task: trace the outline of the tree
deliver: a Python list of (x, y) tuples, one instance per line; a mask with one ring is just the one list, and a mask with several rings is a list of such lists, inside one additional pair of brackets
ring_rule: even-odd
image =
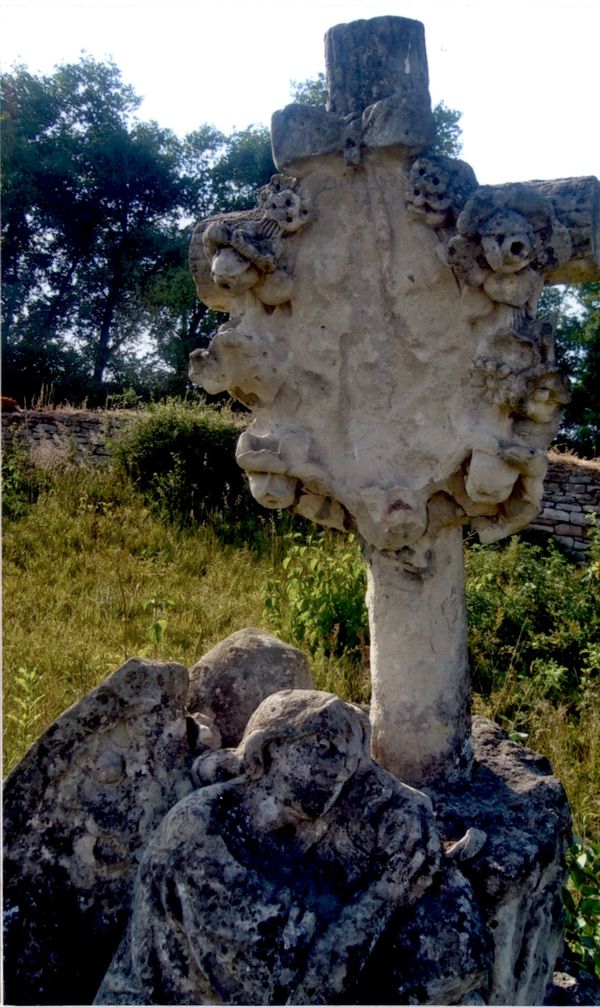
[(571, 400), (564, 410), (558, 435), (557, 442), (584, 457), (599, 457), (600, 450), (600, 282), (591, 282), (577, 287), (567, 286), (545, 288), (541, 297), (538, 312), (539, 316), (550, 313), (556, 316), (557, 325), (555, 338), (557, 361), (571, 381)]
[(222, 150), (212, 169), (213, 202), (213, 211), (226, 212), (233, 210), (249, 209), (255, 206), (259, 189), (269, 182), (272, 174), (277, 171), (272, 158), (269, 128), (253, 125), (244, 130), (235, 132), (225, 140)]
[[(163, 257), (157, 268), (146, 272), (141, 292), (146, 313), (146, 326), (156, 344), (157, 355), (162, 365), (161, 389), (166, 395), (184, 394), (188, 387), (189, 354), (196, 348), (208, 345), (211, 335), (226, 317), (208, 308), (196, 297), (188, 266), (188, 254), (191, 226), (173, 229), (165, 244)], [(211, 147), (206, 146), (206, 127), (185, 138), (184, 145), (187, 161), (182, 164), (184, 189), (186, 193), (185, 207), (193, 221), (212, 213), (255, 208), (259, 190), (277, 170), (272, 159), (269, 130), (263, 126), (250, 126), (227, 137), (217, 134), (211, 135)], [(198, 150), (204, 156), (209, 148), (212, 153), (200, 172)]]
[[(255, 207), (258, 192), (274, 171), (268, 128), (254, 125), (226, 137), (207, 123), (181, 140), (156, 124), (136, 120), (140, 100), (112, 62), (102, 63), (85, 56), (79, 62), (58, 67), (52, 75), (37, 76), (18, 65), (2, 81), (3, 239), (3, 371), (5, 392), (29, 403), (44, 387), (53, 389), (55, 398), (98, 403), (125, 384), (146, 395), (186, 390), (189, 352), (205, 343), (222, 318), (197, 300), (188, 269), (187, 252), (192, 222), (209, 214)], [(325, 103), (325, 77), (322, 73), (314, 80), (291, 84), (295, 101)], [(446, 109), (441, 128), (450, 145), (457, 143), (459, 114)]]
[(462, 116), (462, 112), (450, 108), (442, 100), (432, 109), (436, 132), (435, 139), (430, 149), (432, 153), (454, 158), (458, 158), (462, 150), (462, 146), (460, 120)]
[(114, 65), (83, 57), (79, 63), (58, 67), (53, 74), (39, 77), (19, 66), (3, 80), (3, 369), (6, 392), (30, 401), (44, 385), (53, 387), (56, 396), (102, 401), (111, 386), (138, 377), (148, 384), (153, 365), (158, 383), (174, 369), (180, 384), (185, 381), (188, 352), (204, 340), (212, 315), (196, 298), (187, 265), (190, 222), (209, 213), (254, 205), (258, 189), (274, 172), (268, 130), (255, 126), (226, 137), (207, 124), (180, 140), (171, 131), (134, 119), (140, 101)]
[(310, 78), (303, 81), (290, 81), (290, 93), (294, 103), (320, 107), (324, 107), (328, 99), (328, 94), (326, 78), (324, 72), (319, 72), (316, 78)]
[[(112, 63), (102, 64), (84, 56), (78, 64), (62, 66), (52, 76), (36, 77), (20, 66), (3, 80), (3, 205), (3, 340), (5, 385), (14, 395), (29, 397), (39, 390), (40, 379), (61, 386), (60, 392), (70, 391), (67, 367), (78, 354), (75, 389), (83, 382), (98, 397), (113, 364), (144, 337), (136, 318), (136, 290), (145, 271), (153, 266), (160, 254), (164, 228), (176, 221), (181, 200), (180, 145), (174, 134), (151, 123), (139, 123), (132, 118), (139, 101)], [(39, 368), (28, 366), (36, 358)]]

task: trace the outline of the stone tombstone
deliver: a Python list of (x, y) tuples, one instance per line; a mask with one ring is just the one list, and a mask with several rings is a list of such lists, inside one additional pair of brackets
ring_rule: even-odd
[(4, 993), (8, 1004), (89, 1004), (112, 958), (128, 916), (133, 879), (143, 847), (170, 807), (193, 789), (190, 773), (193, 757), (186, 738), (187, 669), (180, 664), (131, 659), (52, 724), (6, 779), (3, 797), (4, 867), (3, 877), (4, 941)]
[(198, 788), (174, 804), (146, 845), (135, 881), (129, 925), (93, 1001), (97, 1004), (173, 1004), (177, 1003), (288, 1004), (348, 1003), (541, 1004), (560, 943), (560, 893), (569, 811), (563, 789), (542, 759), (506, 738), (497, 726), (479, 717), (473, 723), (474, 768), (470, 787), (449, 784), (425, 794), (401, 783), (370, 756), (370, 722), (363, 710), (326, 692), (285, 689), (266, 698), (250, 718), (239, 746), (199, 755), (194, 772)]
[(568, 389), (555, 363), (552, 319), (535, 317), (543, 284), (582, 281), (600, 277), (600, 202), (598, 181), (592, 177), (480, 187), (468, 164), (432, 153), (433, 132), (423, 25), (393, 16), (335, 26), (326, 35), (327, 108), (291, 105), (272, 116), (272, 146), (279, 171), (261, 191), (256, 209), (221, 215), (199, 222), (193, 233), (189, 261), (199, 297), (212, 308), (230, 314), (208, 346), (191, 354), (190, 377), (213, 394), (226, 390), (251, 409), (255, 419), (238, 441), (237, 456), (256, 499), (269, 508), (287, 508), (326, 527), (356, 531), (365, 546), (371, 639), (373, 754), (400, 779), (418, 785), (468, 774), (472, 758), (461, 529), (468, 523), (485, 543), (525, 527), (539, 512), (547, 454)]

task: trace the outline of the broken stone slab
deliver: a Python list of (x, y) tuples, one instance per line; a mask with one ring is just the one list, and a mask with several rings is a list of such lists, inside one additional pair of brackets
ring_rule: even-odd
[(238, 746), (250, 716), (266, 696), (284, 689), (311, 689), (313, 684), (306, 655), (268, 632), (252, 627), (245, 627), (221, 641), (198, 661), (190, 670), (190, 687), (188, 707), (189, 714), (200, 713), (212, 718), (220, 733), (224, 747)]
[(172, 804), (192, 789), (194, 760), (199, 753), (222, 746), (221, 727), (227, 743), (237, 743), (251, 714), (266, 696), (285, 687), (313, 688), (307, 657), (270, 634), (250, 627), (232, 635), (203, 657), (191, 671), (177, 664), (132, 659), (52, 724), (7, 779), (4, 802), (5, 852), (6, 987), (12, 1002), (83, 1003), (93, 995), (120, 938), (130, 907), (133, 880), (142, 846)]
[(7, 779), (4, 791), (4, 898), (5, 996), (11, 1004), (89, 1004), (115, 950), (128, 915), (133, 879), (144, 844), (171, 806), (191, 790), (190, 768), (192, 757), (186, 738), (185, 712), (188, 692), (188, 671), (180, 664), (147, 661), (133, 658), (60, 717), (33, 746)]

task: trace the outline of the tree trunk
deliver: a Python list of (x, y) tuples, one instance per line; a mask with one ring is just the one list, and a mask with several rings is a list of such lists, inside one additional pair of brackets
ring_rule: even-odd
[(115, 312), (119, 301), (120, 291), (120, 285), (112, 280), (102, 314), (101, 324), (94, 356), (93, 383), (98, 386), (102, 385), (105, 371), (111, 357), (111, 349), (110, 340)]

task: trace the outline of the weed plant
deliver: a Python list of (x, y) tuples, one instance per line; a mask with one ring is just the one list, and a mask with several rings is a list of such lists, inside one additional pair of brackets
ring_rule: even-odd
[(277, 632), (313, 655), (322, 652), (325, 657), (343, 657), (355, 662), (365, 657), (368, 628), (365, 605), (366, 577), (360, 552), (352, 535), (342, 538), (329, 534), (290, 532), (284, 538), (286, 548), (280, 571), (267, 581), (263, 589), (265, 615)]
[(45, 470), (33, 464), (29, 452), (23, 447), (17, 444), (11, 451), (3, 451), (2, 456), (2, 515), (5, 520), (15, 520), (27, 513), (31, 505), (39, 497), (40, 493), (50, 485), (48, 474)]

